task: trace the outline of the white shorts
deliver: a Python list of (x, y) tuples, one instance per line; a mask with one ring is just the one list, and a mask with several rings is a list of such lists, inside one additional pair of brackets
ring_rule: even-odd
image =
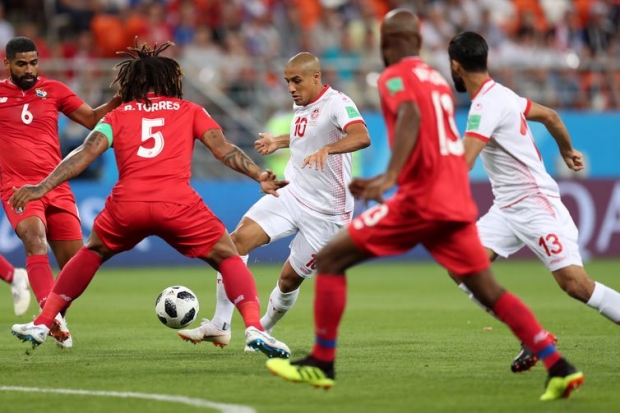
[(341, 230), (347, 226), (351, 220), (342, 216), (336, 216), (326, 215), (310, 209), (302, 204), (285, 187), (278, 191), (279, 197), (268, 195), (264, 196), (251, 207), (244, 215), (257, 223), (270, 238), (270, 243), (291, 235), (296, 234), (289, 246), (291, 251), (288, 259), (291, 265), (298, 275), (304, 278), (309, 278), (316, 273), (315, 256), (319, 250)]
[(534, 252), (551, 272), (572, 265), (583, 266), (579, 251), (578, 242), (578, 230), (567, 209), (558, 197), (545, 196), (541, 194), (528, 197), (510, 206), (501, 208), (494, 204), (486, 214), (478, 220), (477, 225), (480, 238), (484, 247), (492, 250), (500, 256), (505, 258), (515, 253), (525, 246)]

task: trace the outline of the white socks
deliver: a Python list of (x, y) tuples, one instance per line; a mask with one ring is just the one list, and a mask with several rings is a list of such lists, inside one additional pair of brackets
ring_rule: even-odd
[(270, 295), (270, 299), (265, 314), (261, 319), (261, 324), (265, 330), (265, 331), (270, 332), (278, 321), (283, 318), (286, 313), (292, 308), (298, 297), (300, 289), (299, 288), (289, 293), (282, 293), (277, 282), (276, 286)]
[(587, 303), (587, 305), (599, 311), (603, 315), (615, 323), (620, 324), (620, 293), (598, 282), (595, 282), (595, 287), (593, 292)]
[(474, 295), (467, 287), (464, 283), (459, 283), (458, 288), (468, 295), (469, 299), (472, 301), (486, 312), (496, 318), (497, 318), (496, 314), (489, 308), (484, 305), (476, 299)]
[[(235, 306), (227, 297), (222, 277), (222, 276), (218, 271), (217, 275), (216, 296), (216, 306), (214, 315), (211, 321), (221, 330), (229, 330), (231, 325), (233, 314), (235, 310)], [(239, 256), (247, 267), (248, 255), (247, 255)]]

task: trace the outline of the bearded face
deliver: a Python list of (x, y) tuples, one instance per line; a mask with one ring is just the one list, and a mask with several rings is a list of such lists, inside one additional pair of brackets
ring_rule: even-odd
[(11, 61), (5, 59), (5, 66), (9, 71), (11, 82), (25, 91), (31, 89), (36, 83), (38, 75), (38, 54), (35, 50), (31, 52), (17, 53), (14, 59), (10, 60)]

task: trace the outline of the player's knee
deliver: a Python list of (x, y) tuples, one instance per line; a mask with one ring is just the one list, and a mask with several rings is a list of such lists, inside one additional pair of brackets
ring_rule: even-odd
[(248, 255), (251, 251), (259, 246), (267, 244), (269, 242), (269, 238), (263, 233), (248, 233), (236, 231), (230, 234), (232, 240), (240, 256), (241, 255)]
[(26, 230), (19, 235), (22, 241), (27, 255), (38, 255), (47, 254), (48, 250), (46, 237), (44, 232)]
[(338, 257), (333, 254), (329, 249), (324, 248), (315, 256), (316, 262), (316, 266), (318, 273), (325, 274), (341, 274), (344, 270), (340, 265)]
[(297, 274), (281, 274), (278, 284), (279, 288), (282, 293), (289, 293), (299, 289), (304, 279)]

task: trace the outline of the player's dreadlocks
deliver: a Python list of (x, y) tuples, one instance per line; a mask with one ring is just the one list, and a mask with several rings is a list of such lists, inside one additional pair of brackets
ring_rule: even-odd
[(133, 47), (127, 47), (128, 51), (120, 51), (116, 53), (131, 58), (118, 63), (115, 67), (118, 71), (117, 77), (112, 84), (119, 83), (122, 102), (128, 102), (134, 100), (142, 102), (149, 108), (151, 103), (147, 96), (148, 91), (158, 95), (170, 97), (182, 98), (182, 79), (183, 73), (177, 61), (171, 58), (157, 55), (175, 44), (169, 41), (158, 47), (156, 43), (152, 49), (145, 44), (138, 48), (137, 39)]

